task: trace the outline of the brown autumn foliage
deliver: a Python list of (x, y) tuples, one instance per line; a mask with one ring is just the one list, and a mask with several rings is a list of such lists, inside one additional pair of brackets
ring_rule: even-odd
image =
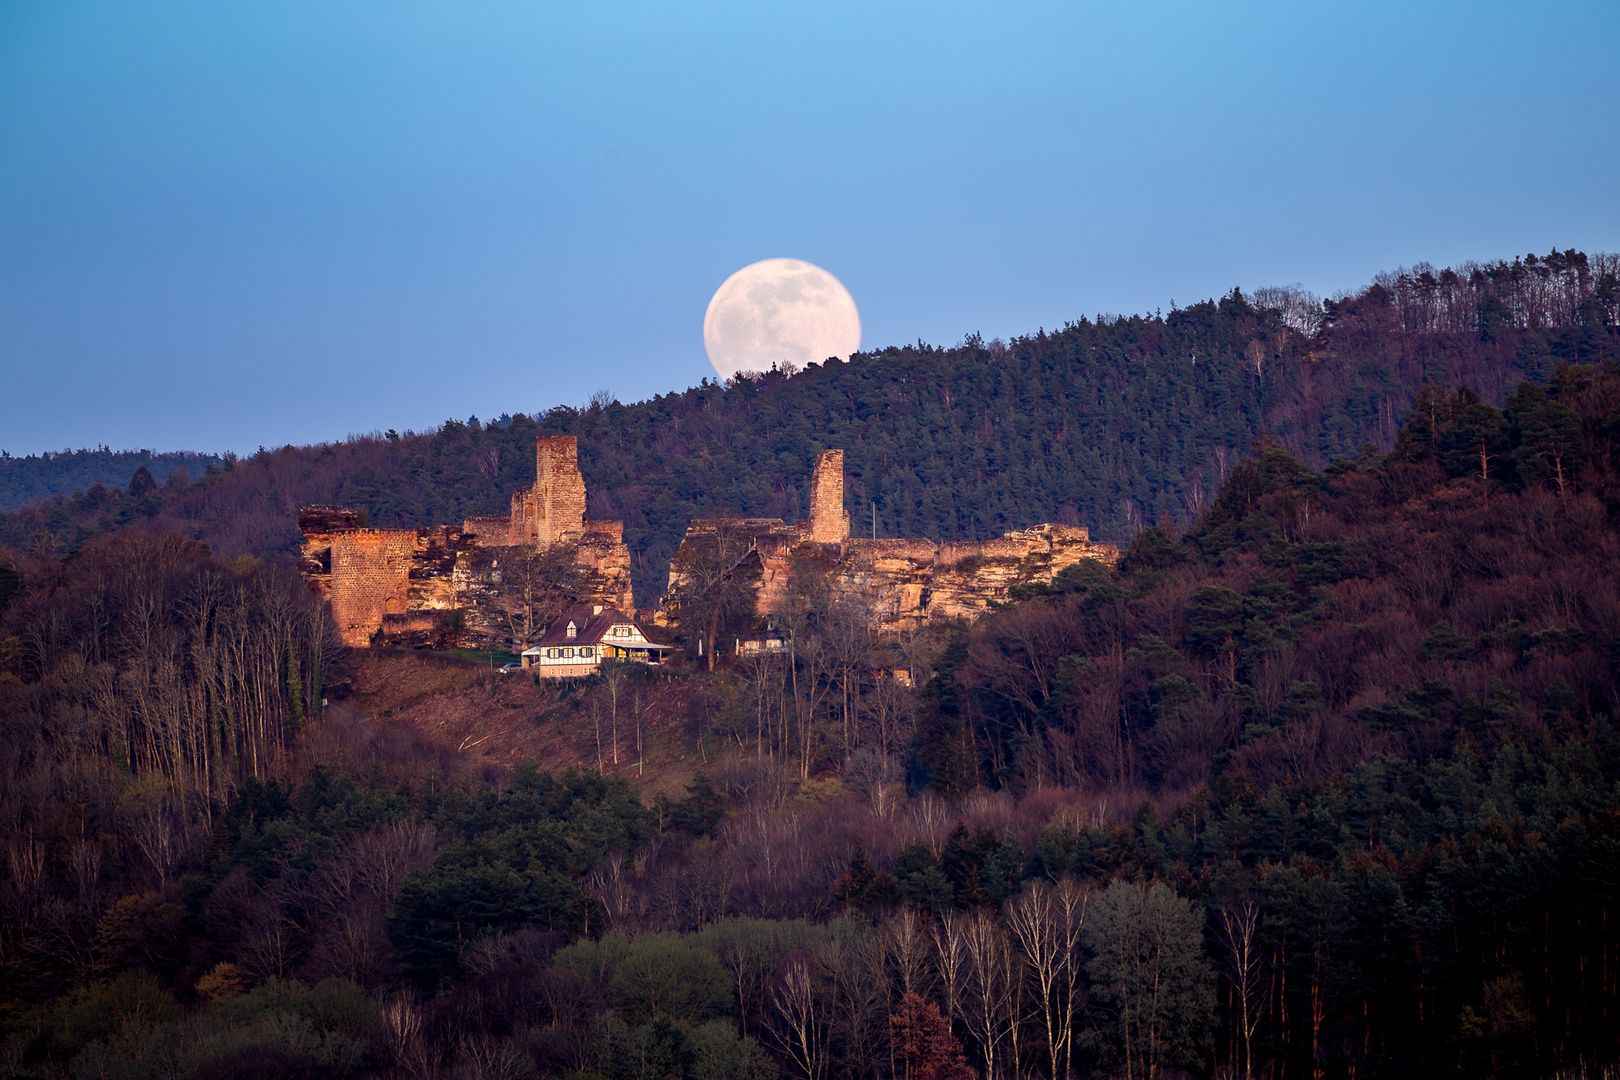
[[(9, 1059), (46, 1072), (162, 1058), (173, 1073), (211, 1076), (259, 1058), (289, 1075), (378, 1074), (875, 1076), (968, 1062), (986, 1075), (1107, 1075), (1113, 1061), (1176, 1060), (1190, 1068), (1393, 1073), (1403, 1068), (1521, 1076), (1613, 1060), (1615, 840), (1617, 653), (1620, 372), (1572, 367), (1492, 408), (1470, 394), (1427, 391), (1392, 455), (1313, 471), (1274, 445), (1239, 466), (1192, 528), (1143, 530), (1118, 574), (1084, 567), (970, 628), (899, 642), (849, 634), (845, 611), (805, 596), (798, 666), (682, 673), (658, 683), (657, 749), (640, 804), (627, 727), (617, 777), (540, 778), (492, 751), (510, 716), (557, 757), (596, 760), (582, 720), (600, 685), (540, 690), (460, 667), (413, 682), (408, 656), (351, 661), (319, 640), (319, 608), (277, 567), (221, 560), (189, 540), (125, 532), (65, 558), (14, 557), (23, 590), (0, 612), (5, 771), (0, 940)], [(1162, 975), (1173, 988), (1147, 1020), (1120, 1013)], [(1168, 927), (1176, 940), (1146, 959), (1111, 947)], [(355, 691), (317, 712), (318, 682)], [(1164, 1053), (1131, 1044), (1141, 1030), (1164, 1033)], [(901, 655), (919, 689), (896, 687)]]
[[(1260, 785), (1321, 779), (1377, 752), (1423, 760), (1450, 744), (1453, 719), (1485, 748), (1562, 717), (1583, 722), (1617, 698), (1614, 644), (1620, 634), (1620, 550), (1612, 520), (1620, 488), (1614, 452), (1620, 377), (1591, 368), (1562, 371), (1550, 397), (1526, 385), (1498, 413), (1464, 393), (1448, 400), (1459, 419), (1431, 438), (1410, 428), (1394, 455), (1375, 469), (1344, 465), (1317, 475), (1275, 447), (1238, 469), (1218, 500), (1188, 533), (1151, 529), (1133, 542), (1119, 580), (1085, 572), (972, 628), (952, 682), (951, 717), (969, 725), (979, 757), (979, 775), (1016, 788), (1140, 783), (1172, 793), (1209, 783), (1220, 768), (1240, 769)], [(1468, 410), (1485, 410), (1503, 429), (1484, 480), (1469, 454), (1448, 455), (1444, 440), (1459, 438)], [(1538, 412), (1568, 423), (1572, 456), (1586, 464), (1562, 486), (1541, 467), (1543, 444), (1508, 446), (1514, 437), (1557, 443)]]
[(506, 511), (511, 490), (532, 484), (536, 433), (578, 436), (591, 518), (625, 521), (639, 604), (655, 601), (689, 520), (728, 513), (798, 519), (804, 511), (808, 469), (816, 451), (833, 445), (846, 449), (851, 507), (862, 522), (875, 509), (884, 535), (973, 541), (1045, 520), (1088, 525), (1101, 540), (1124, 539), (1163, 516), (1196, 519), (1258, 432), (1271, 431), (1282, 447), (1317, 469), (1370, 445), (1387, 452), (1424, 383), (1468, 386), (1489, 404), (1500, 404), (1523, 378), (1545, 383), (1559, 364), (1598, 364), (1620, 358), (1620, 257), (1555, 251), (1543, 256), (1443, 269), (1422, 265), (1384, 276), (1353, 297), (1324, 302), (1295, 288), (1238, 292), (1159, 315), (1079, 321), (1003, 343), (970, 338), (949, 349), (918, 344), (857, 355), (852, 361), (696, 388), (628, 405), (610, 400), (490, 421), (449, 420), (435, 432), (370, 433), (319, 446), (272, 448), (163, 484), (92, 485), (0, 516), (0, 546), (62, 550), (133, 523), (202, 540), (219, 554), (286, 558), (298, 549), (297, 509), (316, 503), (355, 506), (380, 528), (443, 525)]
[(902, 997), (898, 1008), (890, 1018), (891, 1040), (897, 1065), (896, 1076), (905, 1080), (971, 1080), (974, 1074), (967, 1064), (960, 1045), (952, 1034), (949, 1025), (932, 1002), (926, 1001), (913, 992)]

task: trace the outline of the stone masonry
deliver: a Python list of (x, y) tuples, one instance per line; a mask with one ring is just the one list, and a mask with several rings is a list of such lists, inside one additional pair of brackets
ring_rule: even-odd
[[(503, 550), (547, 551), (566, 544), (583, 576), (577, 601), (633, 611), (629, 555), (620, 521), (587, 521), (585, 490), (574, 437), (542, 436), (536, 440), (536, 482), (512, 495), (509, 515), (468, 518), (461, 526), (387, 530), (362, 528), (357, 510), (315, 505), (298, 514), (305, 541), (298, 569), (316, 593), (330, 601), (335, 622), (346, 644), (363, 647), (376, 639), (417, 643), (494, 645), (502, 629), (488, 577), (474, 572), (474, 565), (499, 566)], [(692, 556), (706, 545), (751, 582), (757, 612), (778, 610), (796, 573), (813, 561), (838, 588), (865, 603), (874, 627), (894, 629), (933, 620), (976, 619), (1020, 584), (1051, 581), (1063, 569), (1087, 558), (1114, 566), (1121, 553), (1113, 545), (1092, 543), (1087, 529), (1046, 523), (980, 542), (937, 544), (927, 539), (869, 539), (850, 537), (850, 516), (844, 504), (843, 450), (820, 452), (810, 476), (808, 518), (795, 523), (763, 518), (694, 520), (672, 564), (665, 604), (653, 617), (660, 626), (679, 622), (678, 599), (691, 587)]]
[(548, 547), (555, 543), (576, 540), (585, 532), (584, 519), (586, 500), (585, 486), (578, 467), (577, 444), (575, 437), (541, 436), (536, 439), (536, 481), (534, 491), (536, 533), (540, 545)]
[(816, 543), (831, 544), (841, 543), (850, 537), (850, 515), (845, 507), (844, 492), (844, 451), (839, 449), (821, 451), (815, 462), (810, 481), (809, 514), (808, 525), (809, 539)]
[(661, 626), (679, 622), (678, 599), (694, 586), (684, 568), (703, 545), (715, 544), (722, 535), (736, 554), (737, 565), (753, 584), (755, 609), (761, 614), (780, 609), (796, 570), (812, 560), (827, 569), (835, 586), (866, 603), (875, 627), (893, 629), (933, 620), (976, 619), (997, 603), (1007, 600), (1014, 585), (1050, 581), (1065, 568), (1087, 558), (1115, 566), (1121, 554), (1115, 545), (1092, 543), (1086, 528), (1043, 523), (987, 541), (940, 544), (924, 539), (852, 539), (844, 497), (843, 451), (830, 449), (819, 454), (810, 479), (810, 518), (792, 525), (777, 519), (721, 519), (694, 521), (672, 564), (665, 605), (654, 618)]
[[(536, 446), (537, 479), (533, 488), (514, 493), (508, 517), (472, 517), (459, 526), (385, 530), (360, 528), (358, 512), (344, 507), (312, 506), (299, 513), (298, 522), (305, 541), (298, 567), (314, 592), (330, 601), (334, 620), (346, 645), (365, 646), (380, 634), (384, 640), (493, 644), (500, 620), (488, 609), (488, 588), (471, 569), (480, 549), (550, 550), (562, 544), (575, 548), (575, 562), (584, 572), (580, 603), (600, 603), (631, 611), (630, 557), (623, 541), (622, 521), (585, 521), (585, 488), (578, 466), (576, 439), (568, 436), (540, 436)], [(453, 620), (456, 611), (473, 617)]]

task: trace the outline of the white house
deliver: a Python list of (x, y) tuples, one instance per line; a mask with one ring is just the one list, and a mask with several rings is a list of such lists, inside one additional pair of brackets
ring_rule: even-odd
[(619, 659), (655, 665), (674, 647), (651, 641), (635, 622), (616, 608), (595, 605), (573, 609), (561, 616), (536, 643), (521, 654), (523, 666), (542, 678), (561, 678), (586, 676), (596, 672), (603, 659)]

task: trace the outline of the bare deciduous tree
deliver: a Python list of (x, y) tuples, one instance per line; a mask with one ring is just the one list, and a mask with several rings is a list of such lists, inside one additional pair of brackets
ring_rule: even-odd
[(894, 982), (900, 998), (911, 992), (926, 998), (931, 992), (934, 981), (930, 963), (930, 942), (922, 921), (913, 909), (906, 907), (899, 910), (883, 925), (884, 943)]
[(1005, 932), (990, 912), (979, 910), (964, 918), (963, 939), (966, 977), (960, 1007), (960, 1016), (978, 1046), (986, 1080), (997, 1080), (1002, 1076), (1017, 1075), (1019, 1016), (1022, 986), (1021, 973)]
[(947, 1019), (961, 1015), (964, 991), (967, 978), (966, 916), (949, 909), (941, 914), (940, 920), (931, 928), (937, 970), (939, 974)]
[(577, 544), (559, 543), (542, 549), (523, 546), (480, 548), (468, 562), (468, 582), (485, 592), (487, 598), (479, 606), (494, 613), (499, 627), (517, 652), (524, 650), (543, 634), (571, 604), (577, 603), (583, 587)]
[(721, 629), (732, 620), (752, 611), (753, 592), (748, 581), (748, 559), (755, 543), (752, 534), (735, 523), (720, 520), (710, 528), (692, 530), (671, 563), (671, 590), (665, 601), (688, 639), (697, 642), (707, 668), (714, 671), (716, 646)]
[[(602, 660), (598, 669), (601, 695), (606, 698), (609, 723), (611, 748), (610, 759), (616, 768), (620, 762), (619, 752), (618, 723), (621, 699), (626, 697), (631, 674), (628, 668), (629, 661), (613, 660)], [(638, 757), (640, 747), (638, 733)]]
[(818, 951), (818, 960), (829, 984), (830, 1026), (834, 1041), (840, 1050), (841, 1070), (851, 1076), (870, 1076), (876, 1073), (879, 1062), (887, 1062), (888, 984), (884, 969), (884, 954), (879, 940), (862, 925), (855, 932), (836, 934)]
[(378, 1006), (388, 1044), (396, 1064), (409, 1076), (426, 1078), (436, 1076), (438, 1062), (436, 1053), (426, 1037), (423, 1011), (406, 991), (401, 991), (383, 1000)]
[(1072, 1072), (1074, 1021), (1081, 978), (1080, 943), (1090, 892), (1068, 879), (1054, 886), (1037, 880), (1007, 905), (1006, 921), (1027, 966), (1048, 1054), (1050, 1078), (1058, 1080)]
[(785, 966), (780, 984), (772, 996), (778, 1021), (771, 1029), (776, 1039), (806, 1080), (822, 1080), (826, 1072), (828, 1055), (826, 1019), (816, 986), (810, 958), (803, 954), (790, 959)]
[(1235, 1012), (1243, 1047), (1244, 1077), (1254, 1076), (1253, 1038), (1269, 1004), (1268, 986), (1265, 977), (1265, 956), (1257, 940), (1260, 904), (1251, 897), (1220, 905), (1218, 909), (1218, 925), (1226, 961), (1225, 972), (1232, 990)]

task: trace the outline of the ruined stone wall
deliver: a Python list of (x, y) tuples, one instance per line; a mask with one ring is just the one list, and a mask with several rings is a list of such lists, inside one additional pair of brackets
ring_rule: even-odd
[[(1015, 585), (1051, 582), (1058, 573), (1083, 559), (1095, 559), (1113, 567), (1121, 554), (1113, 545), (1092, 543), (1087, 529), (1046, 523), (984, 541), (938, 545), (926, 539), (862, 539), (849, 536), (849, 516), (843, 507), (842, 451), (824, 451), (817, 459), (811, 482), (811, 517), (793, 527), (775, 519), (729, 519), (694, 521), (672, 565), (666, 600), (678, 598), (689, 583), (681, 565), (725, 529), (746, 537), (758, 566), (754, 608), (761, 613), (782, 609), (794, 576), (812, 564), (829, 573), (836, 588), (867, 605), (874, 626), (893, 629), (930, 620), (976, 619), (996, 604), (1008, 600)], [(678, 613), (667, 603), (655, 619), (662, 626), (678, 621)]]
[(536, 442), (536, 481), (534, 491), (536, 510), (536, 540), (542, 546), (578, 538), (583, 532), (586, 490), (578, 465), (577, 440), (572, 436), (538, 436)]
[(323, 599), (329, 598), (331, 589), (331, 550), (333, 538), (339, 534), (353, 531), (359, 528), (359, 515), (354, 509), (325, 505), (315, 505), (300, 511), (297, 521), (305, 540), (297, 568), (314, 592)]
[(844, 471), (843, 450), (822, 450), (815, 463), (810, 481), (808, 531), (810, 540), (819, 543), (840, 543), (850, 537), (850, 517), (844, 503)]
[(345, 644), (352, 646), (365, 646), (382, 623), (385, 614), (404, 614), (409, 600), (409, 573), (416, 546), (416, 533), (411, 530), (355, 530), (332, 536), (330, 551), (330, 596), (334, 622)]
[(809, 541), (807, 524), (790, 525), (778, 518), (739, 518), (735, 519), (700, 519), (690, 522), (685, 539), (671, 562), (663, 603), (651, 617), (655, 625), (668, 626), (677, 620), (672, 606), (693, 586), (687, 568), (693, 558), (708, 560), (714, 558), (712, 550), (700, 550), (723, 541), (735, 551), (733, 557), (756, 556), (761, 564), (759, 610), (765, 610), (785, 599), (784, 589), (790, 577), (790, 553)]
[(538, 512), (535, 489), (531, 488), (519, 490), (513, 493), (509, 515), (509, 527), (506, 544), (523, 544), (536, 543), (538, 536)]
[(614, 607), (634, 617), (630, 552), (622, 540), (622, 523), (614, 522), (619, 527), (617, 532), (589, 530), (579, 544), (575, 563), (583, 572), (579, 592), (579, 602)]
[(504, 516), (482, 516), (466, 519), (462, 527), (462, 534), (477, 541), (481, 546), (507, 546), (521, 542), (512, 538), (513, 529), (511, 520)]
[[(752, 537), (751, 555), (759, 561), (759, 575), (754, 585), (756, 612), (781, 610), (795, 575), (812, 563), (829, 572), (835, 587), (866, 604), (875, 627), (895, 629), (932, 620), (977, 619), (995, 604), (1008, 600), (1013, 586), (1037, 582), (1048, 583), (1065, 568), (1088, 558), (1113, 567), (1121, 554), (1113, 545), (1091, 543), (1086, 530), (1059, 525), (1040, 525), (987, 541), (938, 545), (926, 539), (849, 539), (838, 545), (814, 543), (800, 528), (763, 529)], [(716, 526), (742, 523), (695, 523), (682, 550), (711, 541)], [(678, 596), (685, 583), (679, 554), (672, 564), (669, 598)], [(679, 621), (668, 605), (654, 619), (660, 626)]]
[[(631, 563), (621, 521), (585, 521), (585, 492), (574, 438), (541, 436), (536, 441), (537, 478), (534, 488), (513, 494), (510, 515), (469, 518), (461, 527), (408, 530), (361, 530), (359, 513), (342, 507), (310, 506), (298, 516), (306, 542), (298, 567), (315, 592), (331, 600), (334, 618), (346, 644), (366, 646), (378, 629), (412, 643), (493, 643), (506, 632), (489, 574), (473, 571), (481, 549), (546, 549), (572, 543), (580, 576), (578, 601), (632, 610)], [(811, 476), (809, 518), (795, 525), (767, 518), (694, 520), (671, 566), (666, 604), (654, 618), (662, 626), (673, 621), (671, 602), (688, 584), (681, 567), (706, 545), (724, 544), (726, 560), (746, 569), (760, 613), (780, 608), (796, 575), (812, 566), (869, 608), (874, 626), (896, 628), (934, 619), (977, 618), (1022, 583), (1049, 582), (1064, 568), (1089, 557), (1113, 566), (1120, 554), (1112, 545), (1091, 543), (1087, 529), (1046, 524), (980, 542), (937, 545), (927, 540), (851, 539), (849, 513), (844, 509), (843, 451), (830, 449), (819, 454)], [(452, 635), (451, 611), (465, 612)]]
[(331, 546), (330, 597), (335, 624), (347, 645), (366, 646), (378, 629), (385, 628), (385, 617), (417, 612), (450, 612), (461, 605), (455, 577), (456, 563), (472, 545), (461, 530), (450, 527), (409, 530), (355, 530), (333, 536)]
[(412, 647), (431, 647), (443, 642), (449, 628), (448, 612), (438, 611), (412, 611), (401, 614), (383, 614), (381, 629), (384, 642), (390, 645)]
[[(362, 530), (358, 511), (343, 507), (313, 506), (299, 513), (299, 528), (306, 537), (298, 568), (315, 593), (331, 601), (334, 619), (347, 645), (365, 646), (380, 628), (389, 640), (413, 645), (450, 644), (499, 645), (508, 632), (496, 602), (496, 588), (474, 569), (480, 549), (520, 548), (530, 551), (560, 544), (576, 545), (575, 560), (582, 573), (578, 601), (632, 609), (631, 564), (621, 521), (584, 521), (585, 493), (574, 437), (539, 437), (536, 441), (537, 478), (534, 487), (513, 493), (509, 515), (468, 518), (462, 526), (406, 530)], [(450, 618), (459, 609), (464, 617)]]

